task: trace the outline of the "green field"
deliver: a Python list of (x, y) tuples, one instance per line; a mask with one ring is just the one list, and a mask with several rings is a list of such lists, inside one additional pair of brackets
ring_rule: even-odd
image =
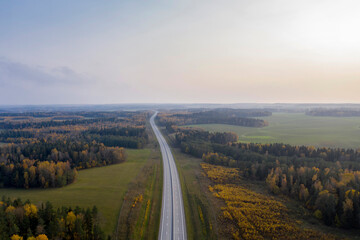
[(138, 174), (147, 161), (151, 152), (151, 149), (131, 150), (127, 149), (126, 152), (128, 156), (126, 162), (119, 164), (104, 167), (85, 170), (80, 171), (76, 182), (63, 188), (51, 189), (33, 189), (29, 190), (19, 189), (0, 189), (0, 196), (5, 196), (13, 198), (19, 197), (24, 200), (28, 199), (35, 203), (39, 203), (48, 201), (52, 202), (54, 206), (70, 206), (91, 207), (96, 205), (103, 218), (103, 228), (108, 235), (114, 231), (121, 205), (129, 184)]
[(190, 125), (194, 127), (200, 127), (206, 130), (220, 132), (229, 131), (236, 132), (239, 136), (239, 141), (244, 142), (269, 143), (279, 142), (292, 144), (293, 145), (312, 145), (318, 147), (335, 147), (356, 148), (360, 148), (360, 117), (320, 117), (308, 116), (303, 113), (274, 113), (273, 116), (261, 118), (269, 122), (269, 126), (262, 128), (254, 128), (228, 125), (218, 124), (212, 124)]

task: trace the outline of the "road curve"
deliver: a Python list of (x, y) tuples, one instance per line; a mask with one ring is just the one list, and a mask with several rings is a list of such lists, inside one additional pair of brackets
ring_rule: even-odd
[(185, 240), (187, 239), (185, 218), (181, 187), (177, 170), (174, 159), (169, 146), (159, 130), (156, 125), (154, 121), (158, 112), (156, 112), (150, 119), (150, 123), (156, 136), (160, 146), (163, 162), (164, 175), (163, 180), (163, 191), (162, 204), (160, 225), (159, 234), (159, 240)]

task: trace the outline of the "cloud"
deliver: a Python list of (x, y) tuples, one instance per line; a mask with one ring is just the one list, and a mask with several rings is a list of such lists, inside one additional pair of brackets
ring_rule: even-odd
[(97, 96), (98, 89), (95, 80), (77, 72), (69, 67), (65, 67), (49, 68), (41, 66), (35, 66), (9, 60), (3, 57), (0, 57), (0, 87), (1, 85), (0, 100), (0, 104), (42, 104), (65, 103), (87, 103), (91, 99)]
[(15, 62), (2, 57), (0, 57), (0, 83), (6, 85), (24, 86), (31, 85), (36, 85), (40, 84), (43, 86), (53, 86), (67, 84), (65, 85), (74, 84), (80, 84), (89, 80), (84, 76), (67, 67), (60, 67), (52, 69), (40, 66), (33, 66), (18, 62)]

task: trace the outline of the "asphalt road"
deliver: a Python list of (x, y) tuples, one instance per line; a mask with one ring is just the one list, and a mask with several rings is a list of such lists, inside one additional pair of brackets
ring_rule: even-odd
[(150, 118), (150, 123), (154, 131), (159, 143), (162, 155), (163, 163), (164, 174), (163, 183), (163, 190), (162, 205), (160, 225), (159, 234), (159, 240), (183, 240), (187, 239), (185, 218), (183, 201), (182, 196), (181, 187), (177, 170), (175, 162), (169, 146), (154, 122), (157, 112)]

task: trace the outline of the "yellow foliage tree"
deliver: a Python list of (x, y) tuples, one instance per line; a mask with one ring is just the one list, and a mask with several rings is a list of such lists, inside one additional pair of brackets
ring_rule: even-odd
[(20, 236), (16, 234), (15, 234), (11, 236), (11, 240), (23, 240), (23, 237)]
[(36, 216), (38, 211), (37, 207), (33, 204), (26, 204), (24, 205), (25, 215), (27, 216), (34, 217)]
[(48, 238), (45, 234), (41, 234), (37, 236), (36, 239), (37, 240), (48, 240)]
[(13, 212), (15, 209), (15, 207), (14, 207), (10, 205), (10, 206), (7, 207), (5, 211), (7, 213)]
[(73, 228), (75, 224), (76, 219), (76, 215), (71, 211), (67, 214), (66, 221), (66, 223), (69, 227), (70, 229), (74, 229)]

